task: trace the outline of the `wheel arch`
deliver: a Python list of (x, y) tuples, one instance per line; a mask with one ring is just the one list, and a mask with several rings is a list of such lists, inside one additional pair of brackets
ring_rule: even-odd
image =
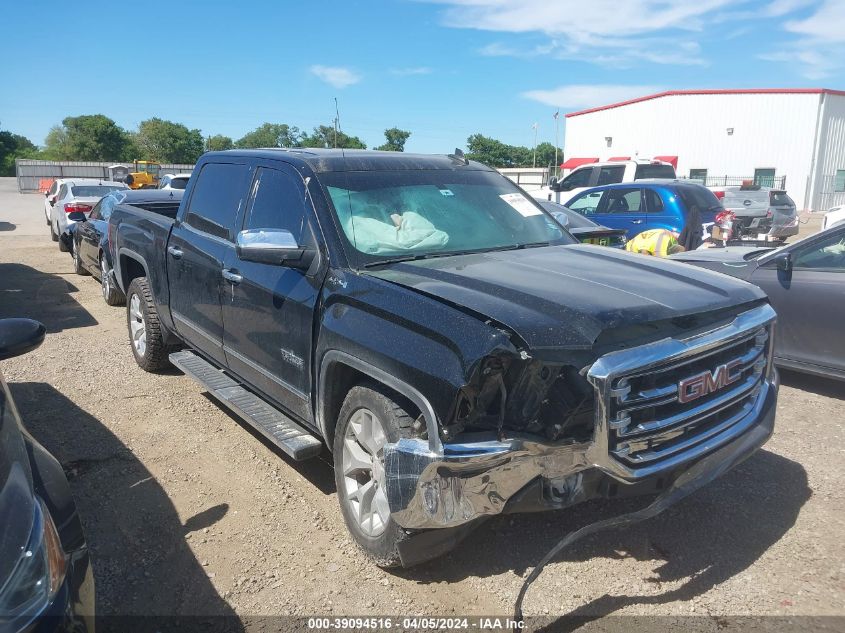
[(138, 277), (149, 277), (147, 266), (143, 259), (136, 252), (126, 249), (121, 249), (118, 255), (119, 267), (119, 275), (115, 275), (124, 293), (128, 290), (128, 287), (132, 280)]
[(315, 414), (317, 425), (323, 435), (327, 445), (331, 449), (338, 415), (346, 395), (353, 386), (369, 381), (375, 381), (410, 402), (425, 420), (430, 450), (436, 453), (443, 452), (439, 434), (439, 426), (436, 414), (428, 399), (415, 388), (385, 371), (345, 352), (337, 350), (328, 350), (324, 355), (321, 361), (319, 370), (316, 409)]

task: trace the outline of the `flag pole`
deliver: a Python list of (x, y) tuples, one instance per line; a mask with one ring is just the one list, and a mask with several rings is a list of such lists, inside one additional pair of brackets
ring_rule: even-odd
[(555, 177), (557, 177), (559, 168), (558, 152), (559, 136), (558, 129), (559, 131), (559, 107), (553, 116), (555, 120), (555, 163), (554, 167), (555, 171)]

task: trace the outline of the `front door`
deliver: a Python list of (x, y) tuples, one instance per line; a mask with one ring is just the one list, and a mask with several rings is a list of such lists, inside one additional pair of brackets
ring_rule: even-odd
[[(240, 281), (224, 281), (223, 302), (224, 343), (229, 369), (301, 419), (310, 420), (311, 358), (313, 321), (321, 280), (294, 268), (240, 260), (233, 246), (227, 251), (225, 266), (231, 275), (239, 275)], [(298, 244), (316, 248), (315, 227), (311, 205), (306, 200), (304, 184), (300, 175), (287, 165), (273, 163), (257, 167), (241, 229), (283, 229), (291, 232)]]
[(225, 364), (226, 360), (223, 350), (223, 326), (221, 306), (222, 276), (225, 255), (233, 242), (236, 223), (248, 194), (250, 169), (247, 164), (233, 163), (206, 163), (199, 173), (184, 217), (175, 223), (168, 242), (166, 255), (170, 296), (170, 307), (176, 331), (193, 347), (221, 364)]
[(792, 271), (780, 271), (773, 264), (763, 265), (753, 272), (750, 280), (759, 286), (769, 295), (770, 301), (778, 315), (775, 337), (777, 357), (798, 362), (845, 371), (845, 338), (842, 334), (842, 324), (845, 319), (845, 229), (797, 247), (792, 253), (793, 261)]

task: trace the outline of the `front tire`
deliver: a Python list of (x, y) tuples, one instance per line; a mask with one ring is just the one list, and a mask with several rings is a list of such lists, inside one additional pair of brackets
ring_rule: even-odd
[(105, 258), (101, 253), (100, 260), (100, 264), (101, 286), (103, 297), (107, 305), (112, 306), (122, 306), (126, 299), (124, 294), (117, 285), (113, 282), (109, 268)]
[(148, 281), (145, 277), (137, 277), (131, 282), (127, 291), (127, 322), (133, 355), (138, 365), (147, 372), (156, 372), (168, 366), (168, 348), (164, 343), (161, 326)]
[(344, 520), (355, 542), (376, 565), (387, 568), (401, 565), (397, 546), (408, 534), (391, 518), (388, 504), (384, 466), (384, 445), (409, 436), (413, 421), (402, 406), (395, 401), (388, 391), (377, 385), (355, 386), (349, 391), (340, 410), (333, 443), (335, 475), (339, 502)]

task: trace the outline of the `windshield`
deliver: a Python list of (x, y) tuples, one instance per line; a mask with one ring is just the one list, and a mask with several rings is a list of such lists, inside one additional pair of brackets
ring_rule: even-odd
[(655, 179), (664, 178), (675, 179), (676, 175), (674, 167), (669, 164), (641, 164), (636, 166), (635, 176), (635, 180), (642, 179)]
[(141, 163), (138, 167), (138, 172), (146, 172), (152, 174), (158, 173), (160, 166), (157, 164), (145, 164)]
[(123, 187), (113, 186), (71, 186), (71, 197), (101, 197), (110, 193), (111, 192), (123, 189)]
[(506, 178), (494, 172), (454, 170), (398, 170), (384, 171), (331, 172), (320, 177), (333, 204), (342, 232), (358, 254), (366, 256), (365, 262), (377, 262), (379, 258), (420, 257), (551, 244), (577, 242), (532, 199), (524, 194)]

